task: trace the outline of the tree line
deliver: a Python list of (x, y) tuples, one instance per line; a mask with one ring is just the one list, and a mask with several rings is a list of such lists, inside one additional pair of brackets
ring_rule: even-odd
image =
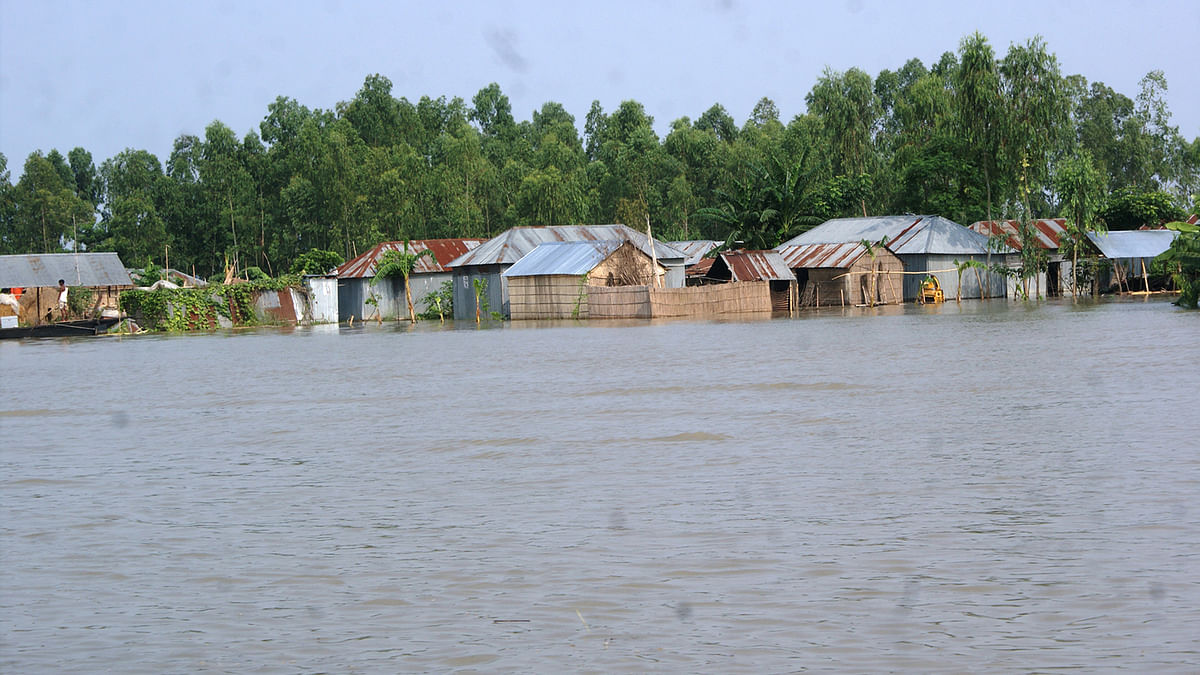
[(127, 149), (99, 163), (84, 149), (31, 153), (16, 184), (0, 154), (0, 253), (55, 252), (76, 244), (83, 250), (115, 250), (128, 265), (166, 264), (207, 276), (228, 268), (257, 267), (271, 276), (288, 271), (310, 250), (330, 250), (347, 259), (384, 240), (492, 236), (512, 226), (620, 222), (641, 228), (649, 221), (660, 239), (712, 239), (743, 242), (747, 248), (767, 248), (831, 217), (904, 213), (939, 214), (964, 224), (984, 219), (1066, 217), (1081, 227), (1129, 228), (1171, 220), (1196, 210), (1200, 184), (1200, 137), (1189, 141), (1171, 124), (1162, 72), (1148, 73), (1134, 99), (1080, 75), (1065, 75), (1041, 37), (1010, 46), (1002, 58), (978, 32), (928, 67), (916, 58), (873, 76), (859, 69), (823, 71), (805, 98), (808, 109), (785, 123), (773, 101), (763, 97), (740, 126), (719, 103), (692, 119), (678, 118), (660, 139), (643, 104), (627, 99), (609, 113), (594, 101), (580, 128), (561, 104), (549, 101), (520, 122), (498, 84), (488, 84), (471, 99), (422, 96), (416, 103), (394, 95), (388, 78), (371, 74), (354, 97), (331, 110), (311, 109), (287, 96), (270, 103), (261, 124), (241, 137), (221, 121), (212, 122), (201, 136), (179, 135), (165, 163), (148, 150)]

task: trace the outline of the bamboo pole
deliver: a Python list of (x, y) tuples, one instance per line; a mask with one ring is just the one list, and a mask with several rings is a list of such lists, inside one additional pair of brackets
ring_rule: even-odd
[(1143, 273), (1145, 289), (1148, 295), (1150, 292), (1149, 279), (1145, 264), (1145, 258), (1141, 258), (1139, 259)]

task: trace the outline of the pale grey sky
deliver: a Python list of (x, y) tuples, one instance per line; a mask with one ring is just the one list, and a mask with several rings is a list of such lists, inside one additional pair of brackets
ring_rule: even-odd
[(873, 76), (917, 56), (928, 66), (975, 29), (985, 34), (1001, 57), (1011, 44), (1042, 34), (1067, 75), (1077, 73), (1135, 98), (1140, 78), (1154, 68), (1166, 72), (1173, 121), (1189, 139), (1200, 136), (1200, 78), (1197, 74), (1195, 40), (1200, 31), (1200, 1), (1186, 0), (1141, 2), (1050, 0), (976, 3), (946, 0), (790, 2), (616, 0), (602, 3), (473, 1), (367, 2), (328, 0), (195, 0), (191, 2), (0, 0), (0, 144), (15, 182), (30, 151), (85, 147), (98, 163), (127, 147), (149, 150), (165, 162), (175, 137), (184, 133), (202, 135), (205, 125), (218, 118), (241, 135), (256, 128), (277, 95), (291, 96), (310, 108), (330, 108), (353, 97), (367, 75), (378, 72), (392, 79), (394, 95), (415, 101), (423, 95), (469, 98), (494, 80), (509, 97), (518, 121), (549, 100), (561, 102), (581, 126), (593, 98), (611, 112), (624, 99), (637, 99), (655, 119), (660, 136), (678, 116), (696, 117), (719, 101), (741, 125), (761, 96), (773, 98), (785, 121), (805, 111), (804, 98), (826, 65), (840, 71), (857, 66)]

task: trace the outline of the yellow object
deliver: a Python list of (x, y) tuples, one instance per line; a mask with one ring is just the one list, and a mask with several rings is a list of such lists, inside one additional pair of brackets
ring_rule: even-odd
[(939, 303), (944, 302), (944, 293), (940, 286), (937, 277), (931, 275), (923, 281), (921, 287), (921, 303)]

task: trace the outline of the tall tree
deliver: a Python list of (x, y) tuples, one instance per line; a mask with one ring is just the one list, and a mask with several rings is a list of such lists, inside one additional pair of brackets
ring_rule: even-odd
[(985, 191), (987, 221), (994, 220), (992, 182), (999, 169), (1001, 131), (1004, 125), (999, 76), (995, 56), (991, 46), (981, 33), (976, 32), (960, 41), (960, 62), (953, 75), (956, 129), (975, 166), (982, 173)]
[(1061, 200), (1060, 208), (1067, 217), (1067, 232), (1069, 236), (1072, 259), (1072, 300), (1078, 299), (1078, 256), (1088, 231), (1103, 228), (1096, 218), (1103, 194), (1104, 182), (1100, 172), (1095, 168), (1091, 155), (1084, 151), (1060, 162), (1056, 167), (1055, 188)]

